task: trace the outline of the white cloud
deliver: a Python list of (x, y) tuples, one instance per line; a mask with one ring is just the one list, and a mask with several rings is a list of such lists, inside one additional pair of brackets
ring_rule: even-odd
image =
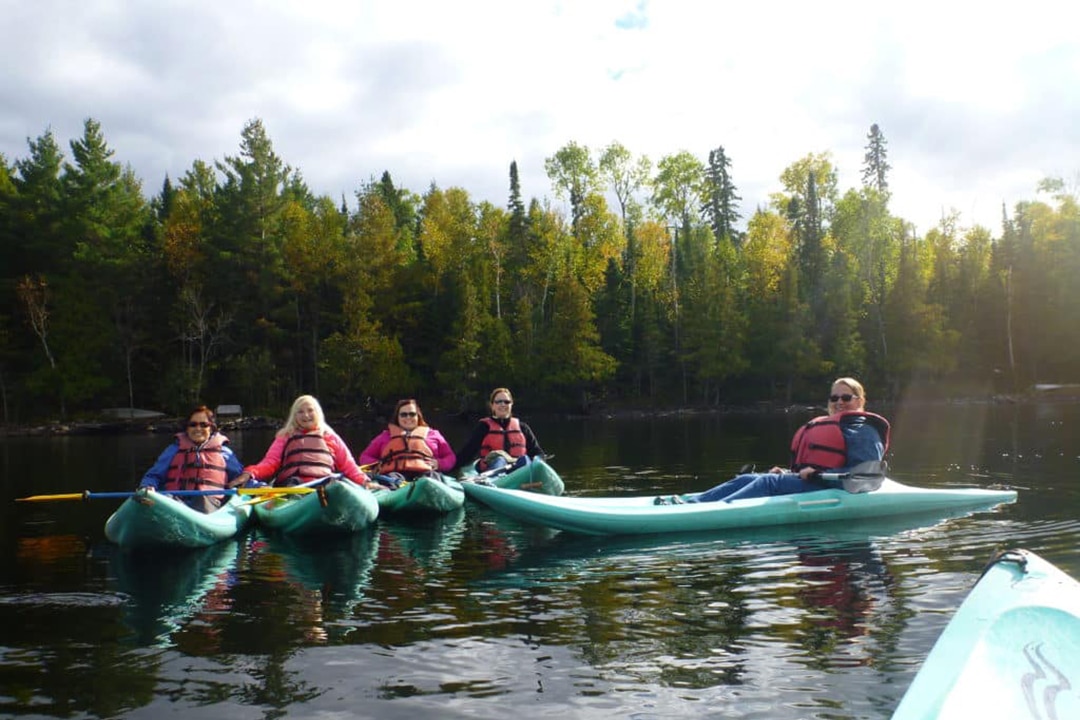
[(261, 117), (282, 159), (299, 170), (316, 193), (351, 197), (361, 183), (389, 169), (397, 184), (423, 193), (430, 182), (466, 187), (475, 199), (506, 203), (509, 162), (517, 159), (526, 197), (552, 195), (542, 161), (572, 139), (598, 151), (613, 140), (654, 159), (686, 149), (705, 160), (710, 149), (725, 146), (747, 215), (778, 189), (782, 169), (808, 153), (831, 152), (839, 168), (842, 190), (858, 184), (867, 130), (876, 121), (889, 141), (894, 210), (926, 231), (951, 207), (961, 211), (963, 224), (982, 223), (997, 231), (1002, 206), (1034, 197), (1035, 183), (1046, 174), (1074, 175), (1080, 152), (1080, 52), (1063, 2), (972, 5), (946, 0), (884, 6), (846, 1), (826, 4), (595, 0), (423, 2), (179, 2), (0, 0), (8, 32), (0, 59), (11, 71), (0, 76), (0, 150), (10, 161), (26, 155), (26, 141), (51, 127), (62, 144), (80, 135), (84, 118), (98, 118), (118, 160), (131, 164), (152, 193), (167, 174), (176, 179), (197, 159), (209, 161), (238, 153), (241, 128), (250, 118)]

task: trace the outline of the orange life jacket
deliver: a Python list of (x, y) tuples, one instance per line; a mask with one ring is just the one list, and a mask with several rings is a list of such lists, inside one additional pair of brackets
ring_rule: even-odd
[(846, 440), (841, 429), (841, 419), (853, 416), (861, 416), (879, 432), (886, 452), (889, 446), (890, 426), (888, 421), (880, 415), (864, 411), (848, 411), (833, 415), (814, 418), (798, 430), (793, 437), (791, 445), (792, 460), (791, 469), (796, 471), (808, 466), (821, 470), (843, 467), (847, 461), (847, 453)]
[(222, 450), (228, 439), (223, 434), (214, 432), (201, 446), (194, 444), (185, 432), (177, 434), (179, 449), (173, 457), (167, 470), (163, 490), (208, 490), (225, 488), (228, 480), (225, 461)]
[(493, 418), (487, 416), (481, 420), (487, 427), (487, 433), (483, 439), (479, 453), (480, 460), (477, 468), (482, 471), (486, 469), (484, 459), (491, 452), (500, 450), (505, 452), (514, 458), (520, 457), (526, 454), (527, 448), (525, 435), (521, 430), (520, 423), (517, 418), (511, 417), (505, 429)]
[(316, 431), (308, 433), (298, 433), (289, 437), (283, 448), (282, 463), (273, 484), (279, 485), (291, 479), (297, 479), (301, 484), (331, 474), (334, 470), (334, 458), (322, 431)]
[(428, 426), (419, 426), (409, 433), (395, 423), (390, 423), (388, 427), (390, 438), (382, 450), (379, 472), (385, 474), (390, 472), (413, 473), (424, 473), (432, 470), (430, 459), (434, 457), (434, 452), (425, 440), (430, 429)]

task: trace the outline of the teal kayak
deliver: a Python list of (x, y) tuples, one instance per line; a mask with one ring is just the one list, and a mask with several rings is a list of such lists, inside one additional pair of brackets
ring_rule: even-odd
[(257, 521), (262, 527), (280, 532), (301, 535), (313, 535), (356, 532), (371, 525), (379, 515), (379, 505), (371, 491), (346, 479), (331, 479), (309, 494), (276, 496), (264, 501), (255, 501), (254, 510)]
[(530, 490), (540, 493), (557, 496), (563, 494), (565, 487), (564, 482), (555, 470), (542, 458), (538, 457), (525, 466), (509, 472), (500, 473), (492, 472), (490, 476), (478, 472), (475, 463), (463, 468), (460, 478), (462, 482), (487, 482), (500, 488), (509, 489)]
[(943, 631), (893, 715), (892, 720), (993, 718), (1028, 719), (1080, 718), (1080, 583), (1031, 551), (1011, 550), (996, 555)]
[(252, 510), (239, 495), (232, 495), (220, 508), (210, 513), (203, 513), (168, 495), (143, 489), (136, 490), (108, 519), (105, 526), (105, 534), (108, 539), (124, 548), (159, 547), (194, 548), (206, 547), (233, 537), (243, 530), (249, 521)]
[(654, 505), (655, 496), (621, 497), (557, 497), (472, 483), (463, 484), (468, 496), (506, 515), (525, 522), (581, 534), (598, 535), (640, 534), (718, 530), (850, 520), (898, 515), (970, 510), (1016, 501), (1017, 493), (1011, 490), (965, 489), (926, 489), (913, 487), (885, 478), (874, 492), (850, 493), (841, 489), (828, 489), (798, 494), (722, 502)]
[(373, 491), (382, 513), (402, 515), (426, 515), (446, 513), (463, 507), (465, 495), (461, 483), (449, 476), (440, 474), (438, 478), (427, 476), (421, 476), (393, 490), (386, 489)]

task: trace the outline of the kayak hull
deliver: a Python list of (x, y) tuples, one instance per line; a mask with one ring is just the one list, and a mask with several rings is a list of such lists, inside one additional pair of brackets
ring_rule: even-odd
[(374, 494), (377, 500), (381, 513), (397, 515), (431, 515), (448, 513), (463, 506), (465, 497), (462, 483), (447, 475), (436, 477), (422, 476), (406, 483), (394, 490), (376, 490)]
[(230, 496), (220, 508), (210, 513), (203, 513), (168, 495), (140, 489), (122, 503), (106, 522), (105, 534), (108, 539), (126, 549), (149, 547), (200, 548), (209, 546), (233, 537), (245, 528), (251, 518), (251, 507), (243, 504), (243, 499), (236, 495)]
[[(542, 458), (536, 458), (527, 465), (509, 472), (492, 476), (487, 481), (497, 487), (505, 489), (528, 490), (543, 494), (557, 496), (562, 495), (565, 489), (564, 482), (555, 470)], [(476, 481), (479, 474), (474, 463), (462, 470), (461, 477), (462, 482)]]
[(1074, 690), (1080, 682), (1080, 583), (1034, 553), (1014, 549), (996, 556), (945, 628), (892, 716), (893, 720), (966, 719), (976, 716), (999, 718), (1080, 718), (1080, 696)]
[(879, 517), (977, 509), (1015, 501), (1017, 492), (1010, 490), (955, 489), (922, 489), (885, 479), (879, 489), (873, 492), (853, 494), (835, 488), (799, 494), (723, 502), (655, 506), (653, 496), (586, 498), (549, 496), (470, 483), (464, 485), (468, 496), (518, 520), (575, 533), (594, 535), (622, 535), (719, 530), (851, 520)]
[(373, 493), (365, 488), (350, 481), (333, 479), (308, 494), (280, 496), (254, 504), (255, 517), (261, 526), (270, 530), (296, 535), (342, 534), (356, 532), (370, 526), (378, 517), (379, 507)]

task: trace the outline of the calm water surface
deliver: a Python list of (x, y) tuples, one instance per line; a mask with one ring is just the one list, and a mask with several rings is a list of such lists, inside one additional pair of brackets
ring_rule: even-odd
[[(15, 438), (0, 442), (3, 496), (0, 577), (0, 716), (24, 718), (329, 718), (504, 717), (615, 718), (888, 718), (929, 649), (997, 546), (1028, 547), (1080, 578), (1079, 406), (943, 406), (887, 409), (894, 422), (893, 478), (931, 487), (1006, 484), (1021, 490), (1018, 503), (971, 515), (738, 533), (606, 539), (576, 537), (516, 523), (477, 505), (424, 525), (381, 521), (371, 534), (304, 545), (255, 532), (205, 551), (147, 558), (120, 553), (103, 538), (102, 525), (117, 501), (17, 504), (10, 499), (29, 494), (130, 488), (163, 448), (167, 436)], [(572, 495), (653, 494), (704, 489), (750, 461), (762, 468), (785, 459), (787, 439), (805, 415), (677, 416), (650, 420), (531, 421)], [(235, 433), (234, 446), (247, 462), (262, 457), (270, 432)], [(377, 427), (342, 431), (354, 447), (362, 446)], [(453, 443), (464, 438), (468, 427), (442, 426)]]

